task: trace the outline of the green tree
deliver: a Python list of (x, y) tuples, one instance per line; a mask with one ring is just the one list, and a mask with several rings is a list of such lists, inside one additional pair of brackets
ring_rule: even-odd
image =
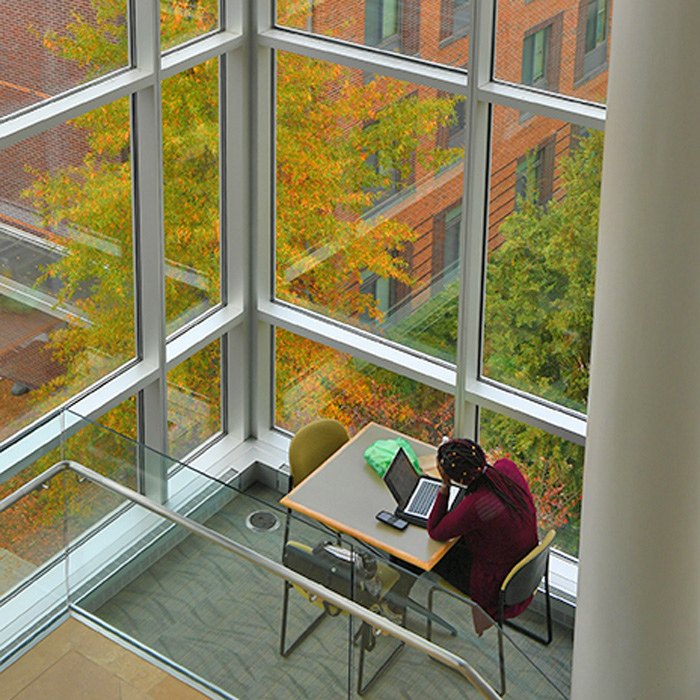
[(540, 206), (528, 195), (519, 200), (519, 208), (504, 221), (500, 230), (505, 242), (489, 258), (485, 312), (484, 373), (488, 376), (578, 410), (585, 410), (588, 389), (591, 334), (603, 137), (601, 131), (581, 140), (572, 156), (562, 159), (562, 175), (566, 197)]
[[(576, 149), (561, 162), (564, 196), (539, 207), (527, 193), (518, 203), (518, 210), (507, 218), (500, 229), (505, 242), (489, 257), (485, 311), (484, 375), (578, 410), (585, 411), (588, 388), (597, 235), (603, 148), (603, 132), (594, 132), (579, 141)], [(524, 466), (537, 499), (542, 525), (561, 526), (568, 522), (558, 545), (564, 540), (568, 551), (575, 552), (578, 545), (578, 516), (582, 483), (583, 449), (566, 441), (498, 414), (485, 411), (482, 417), (482, 443), (500, 454), (509, 454)]]

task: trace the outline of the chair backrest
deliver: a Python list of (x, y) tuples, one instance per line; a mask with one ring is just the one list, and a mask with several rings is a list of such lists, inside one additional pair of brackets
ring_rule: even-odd
[(345, 427), (338, 421), (331, 419), (320, 419), (306, 425), (297, 432), (290, 443), (289, 458), (293, 486), (297, 485), (325, 461), (340, 447), (350, 439)]
[(513, 567), (504, 580), (501, 586), (501, 590), (505, 605), (514, 605), (524, 601), (535, 592), (547, 570), (550, 547), (555, 536), (555, 530), (550, 530), (540, 543)]

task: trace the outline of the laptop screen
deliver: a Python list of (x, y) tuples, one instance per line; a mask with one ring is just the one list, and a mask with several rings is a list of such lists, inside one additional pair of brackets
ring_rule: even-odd
[(392, 493), (400, 508), (404, 509), (419, 479), (408, 457), (403, 449), (399, 448), (390, 466), (384, 476), (385, 482)]

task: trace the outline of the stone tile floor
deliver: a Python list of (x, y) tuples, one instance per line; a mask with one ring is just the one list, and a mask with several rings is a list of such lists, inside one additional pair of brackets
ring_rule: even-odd
[(0, 700), (141, 700), (202, 700), (208, 697), (77, 620), (70, 618), (0, 674)]

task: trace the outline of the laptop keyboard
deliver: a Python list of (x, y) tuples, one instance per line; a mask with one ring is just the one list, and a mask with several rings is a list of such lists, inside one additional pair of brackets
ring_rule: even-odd
[(411, 505), (410, 511), (420, 515), (427, 515), (432, 507), (440, 487), (440, 482), (422, 481)]

